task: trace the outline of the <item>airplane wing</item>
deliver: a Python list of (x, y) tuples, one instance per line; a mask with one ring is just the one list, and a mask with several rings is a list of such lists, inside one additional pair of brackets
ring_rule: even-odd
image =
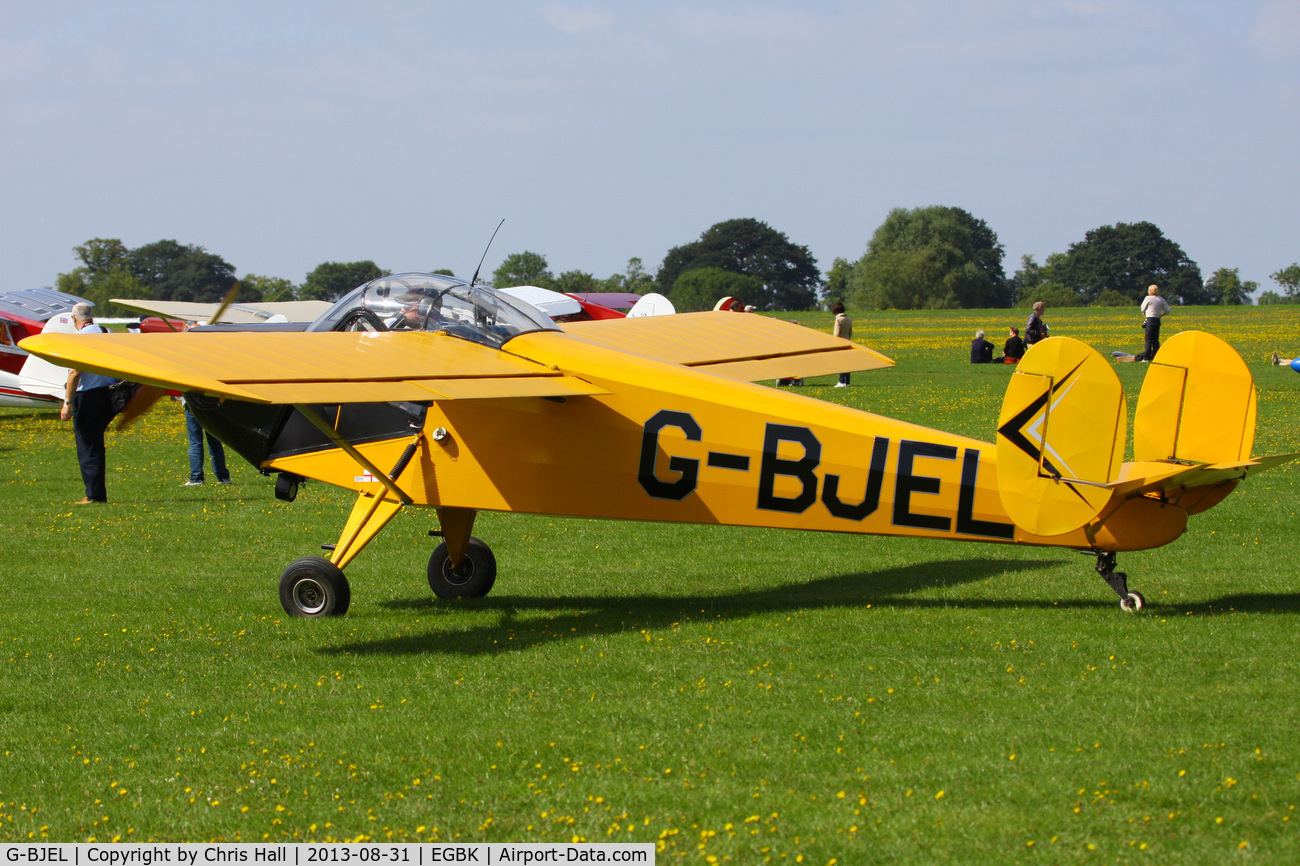
[[(222, 315), (222, 322), (238, 324), (251, 324), (264, 322), (276, 315), (282, 315), (290, 322), (313, 322), (332, 305), (328, 301), (303, 301), (231, 303)], [(182, 302), (142, 299), (110, 299), (110, 303), (141, 313), (188, 321), (208, 321), (220, 307), (221, 303)]]
[(247, 331), (161, 334), (42, 334), (23, 341), (22, 348), (53, 363), (162, 387), (264, 403), (337, 403), (450, 400), (479, 398), (572, 396), (609, 393), (576, 377), (502, 351), (443, 334), (420, 332), (379, 332), (257, 333)]
[(893, 366), (891, 359), (863, 346), (814, 329), (760, 315), (725, 312), (702, 312), (682, 314), (567, 323), (561, 326), (566, 333), (585, 342), (665, 362), (679, 364), (741, 381), (808, 377), (846, 372), (858, 372)]
[[(261, 333), (237, 331), (152, 334), (42, 334), (22, 341), (22, 348), (53, 363), (157, 386), (263, 403), (346, 403), (591, 395), (610, 393), (575, 376), (510, 353), (436, 332), (339, 332)], [(685, 315), (596, 321), (569, 334), (589, 343), (747, 381), (877, 369), (893, 365), (891, 360), (869, 349), (813, 329), (750, 314), (702, 313)]]

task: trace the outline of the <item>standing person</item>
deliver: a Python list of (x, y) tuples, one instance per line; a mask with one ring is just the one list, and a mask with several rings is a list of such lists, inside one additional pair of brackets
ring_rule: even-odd
[(981, 329), (976, 331), (975, 338), (971, 343), (970, 358), (970, 363), (975, 364), (983, 364), (992, 362), (993, 344), (985, 339), (985, 332)]
[[(78, 460), (85, 490), (85, 497), (74, 504), (107, 503), (105, 478), (106, 474), (106, 454), (104, 434), (112, 417), (110, 388), (117, 380), (106, 376), (69, 369), (66, 385), (65, 401), (61, 407), (60, 418), (65, 421), (72, 417)], [(77, 303), (72, 310), (73, 321), (78, 334), (105, 333), (105, 329), (94, 323), (90, 310), (92, 305), (87, 303)]]
[(1049, 337), (1049, 328), (1042, 318), (1045, 307), (1044, 302), (1038, 301), (1033, 304), (1032, 312), (1028, 318), (1025, 330), (1024, 344), (1027, 348)]
[[(206, 432), (191, 411), (186, 400), (182, 397), (188, 439), (189, 477), (182, 485), (186, 487), (201, 486), (205, 484), (204, 465), (204, 443), (205, 435), (211, 453), (213, 468), (219, 484), (230, 484), (231, 480), (225, 457), (223, 444), (217, 438)], [(189, 331), (203, 322), (186, 324), (185, 330)], [(406, 327), (418, 327), (408, 323)], [(413, 320), (421, 317), (413, 316)]]
[(182, 397), (188, 437), (188, 451), (190, 470), (189, 478), (182, 486), (188, 487), (201, 486), (205, 484), (204, 467), (204, 442), (205, 436), (210, 450), (213, 468), (218, 484), (232, 484), (228, 467), (226, 463), (223, 444), (211, 434), (206, 432), (190, 410), (188, 405)]
[(1015, 327), (1009, 327), (1009, 336), (1004, 345), (1003, 355), (1001, 362), (1005, 364), (1016, 363), (1024, 356), (1025, 350), (1025, 346), (1024, 342), (1019, 335), (1019, 329)]
[[(846, 314), (844, 304), (838, 301), (833, 304), (831, 310), (835, 315), (833, 335), (848, 340), (852, 339), (852, 321)], [(840, 373), (838, 381), (835, 387), (847, 387), (850, 383), (850, 373)]]
[(1168, 302), (1158, 294), (1158, 286), (1153, 284), (1148, 287), (1147, 296), (1140, 305), (1140, 309), (1144, 317), (1145, 346), (1143, 354), (1137, 360), (1151, 362), (1159, 348), (1159, 334), (1162, 316), (1172, 311)]

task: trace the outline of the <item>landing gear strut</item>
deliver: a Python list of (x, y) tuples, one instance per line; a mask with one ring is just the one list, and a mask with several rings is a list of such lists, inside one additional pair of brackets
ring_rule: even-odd
[(1145, 599), (1139, 592), (1128, 590), (1126, 573), (1116, 571), (1116, 553), (1107, 551), (1096, 551), (1095, 555), (1097, 559), (1095, 569), (1119, 597), (1121, 610), (1128, 612), (1135, 612), (1142, 609), (1145, 605)]

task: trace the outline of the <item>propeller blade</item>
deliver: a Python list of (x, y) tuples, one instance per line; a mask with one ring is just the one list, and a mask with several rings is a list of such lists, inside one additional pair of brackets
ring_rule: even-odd
[(233, 284), (225, 296), (221, 304), (213, 315), (208, 319), (208, 324), (216, 324), (221, 317), (242, 289), (242, 283), (237, 280)]
[(117, 422), (116, 431), (122, 431), (128, 427), (155, 405), (158, 400), (167, 393), (167, 389), (150, 385), (142, 385), (123, 410)]

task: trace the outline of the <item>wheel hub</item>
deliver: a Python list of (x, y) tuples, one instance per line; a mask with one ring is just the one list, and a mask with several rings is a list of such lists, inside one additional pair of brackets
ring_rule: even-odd
[(309, 615), (318, 613), (324, 608), (326, 601), (326, 593), (322, 585), (314, 579), (305, 578), (298, 581), (293, 588), (293, 598), (298, 607), (305, 613)]

